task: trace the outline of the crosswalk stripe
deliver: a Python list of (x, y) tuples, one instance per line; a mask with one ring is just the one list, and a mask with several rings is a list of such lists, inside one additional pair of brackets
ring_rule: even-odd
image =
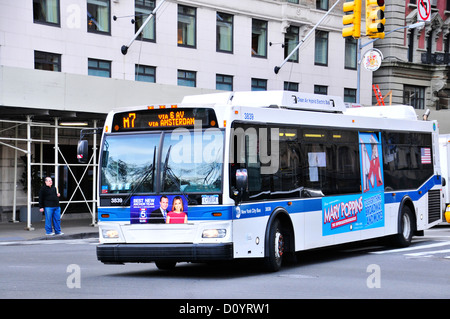
[(450, 245), (450, 242), (444, 241), (446, 242), (441, 242), (432, 244), (416, 246), (404, 248), (381, 251), (379, 251), (369, 252), (372, 254), (381, 254), (394, 253), (410, 251), (422, 249), (426, 249), (431, 248), (440, 247), (448, 245)]
[(415, 257), (427, 255), (437, 254), (446, 253), (450, 253), (450, 249), (447, 249), (445, 250), (429, 251), (413, 253), (405, 254), (405, 256), (411, 257)]

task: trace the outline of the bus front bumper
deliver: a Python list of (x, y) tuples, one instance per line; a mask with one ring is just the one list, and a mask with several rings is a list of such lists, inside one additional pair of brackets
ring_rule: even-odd
[(233, 259), (233, 243), (203, 244), (185, 244), (181, 243), (179, 244), (101, 244), (97, 246), (97, 259), (104, 263), (133, 263), (131, 262), (141, 263), (157, 261), (196, 262), (204, 261), (227, 260)]

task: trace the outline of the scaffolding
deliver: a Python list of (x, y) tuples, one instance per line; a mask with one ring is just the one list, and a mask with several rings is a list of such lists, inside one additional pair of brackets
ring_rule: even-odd
[[(59, 147), (59, 129), (74, 129), (78, 130), (85, 129), (89, 127), (67, 126), (61, 127), (59, 123), (59, 118), (54, 118), (54, 124), (42, 122), (34, 122), (31, 115), (26, 115), (26, 121), (10, 120), (0, 119), (0, 123), (9, 123), (13, 126), (0, 130), (3, 132), (14, 128), (15, 132), (14, 138), (8, 137), (0, 137), (0, 144), (14, 149), (14, 169), (12, 217), (13, 222), (17, 220), (16, 212), (17, 208), (17, 169), (18, 151), (26, 154), (26, 173), (27, 178), (26, 182), (27, 188), (27, 223), (25, 230), (34, 230), (31, 223), (31, 215), (32, 205), (40, 203), (32, 200), (32, 166), (40, 166), (41, 176), (42, 177), (43, 166), (54, 166), (55, 177), (53, 183), (58, 190), (59, 176), (59, 166), (66, 166), (76, 183), (76, 187), (68, 201), (60, 201), (61, 204), (67, 204), (61, 214), (62, 219), (70, 203), (86, 203), (92, 218), (92, 226), (96, 225), (96, 219), (97, 202), (96, 198), (97, 182), (97, 171), (98, 167), (97, 158), (97, 134), (93, 134), (93, 152), (87, 164), (69, 163), (64, 156)], [(42, 138), (42, 128), (54, 128), (54, 163), (43, 163), (43, 143), (50, 143), (50, 140), (46, 140)], [(88, 171), (91, 166), (93, 171), (92, 194), (92, 199), (87, 199), (80, 184)], [(32, 162), (32, 143), (40, 143), (40, 158), (39, 162)], [(31, 127), (41, 127), (41, 139), (33, 139), (31, 135)], [(75, 166), (81, 166), (85, 167), (84, 171), (81, 177), (77, 179), (71, 168)], [(22, 125), (26, 125), (26, 138), (19, 138), (18, 129)], [(77, 190), (80, 190), (83, 200), (72, 200)], [(26, 142), (26, 149), (18, 148), (18, 142)], [(93, 127), (90, 129), (97, 129), (98, 120), (93, 120)], [(59, 155), (63, 159), (63, 163), (59, 163)], [(7, 143), (11, 141), (14, 145)]]

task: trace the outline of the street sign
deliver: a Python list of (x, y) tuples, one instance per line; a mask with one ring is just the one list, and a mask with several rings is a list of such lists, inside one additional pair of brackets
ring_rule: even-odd
[(430, 0), (418, 0), (417, 9), (418, 7), (418, 13), (417, 20), (420, 21), (429, 22), (431, 19), (431, 5)]
[(376, 71), (381, 65), (383, 58), (383, 56), (380, 50), (376, 49), (369, 49), (363, 56), (362, 60), (362, 64), (366, 70), (372, 71)]

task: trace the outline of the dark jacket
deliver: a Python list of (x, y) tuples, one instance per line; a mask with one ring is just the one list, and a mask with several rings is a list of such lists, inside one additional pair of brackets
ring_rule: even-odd
[(51, 207), (59, 207), (59, 197), (57, 196), (57, 192), (56, 189), (52, 184), (51, 188), (45, 185), (40, 189), (39, 198), (39, 206), (40, 208)]

